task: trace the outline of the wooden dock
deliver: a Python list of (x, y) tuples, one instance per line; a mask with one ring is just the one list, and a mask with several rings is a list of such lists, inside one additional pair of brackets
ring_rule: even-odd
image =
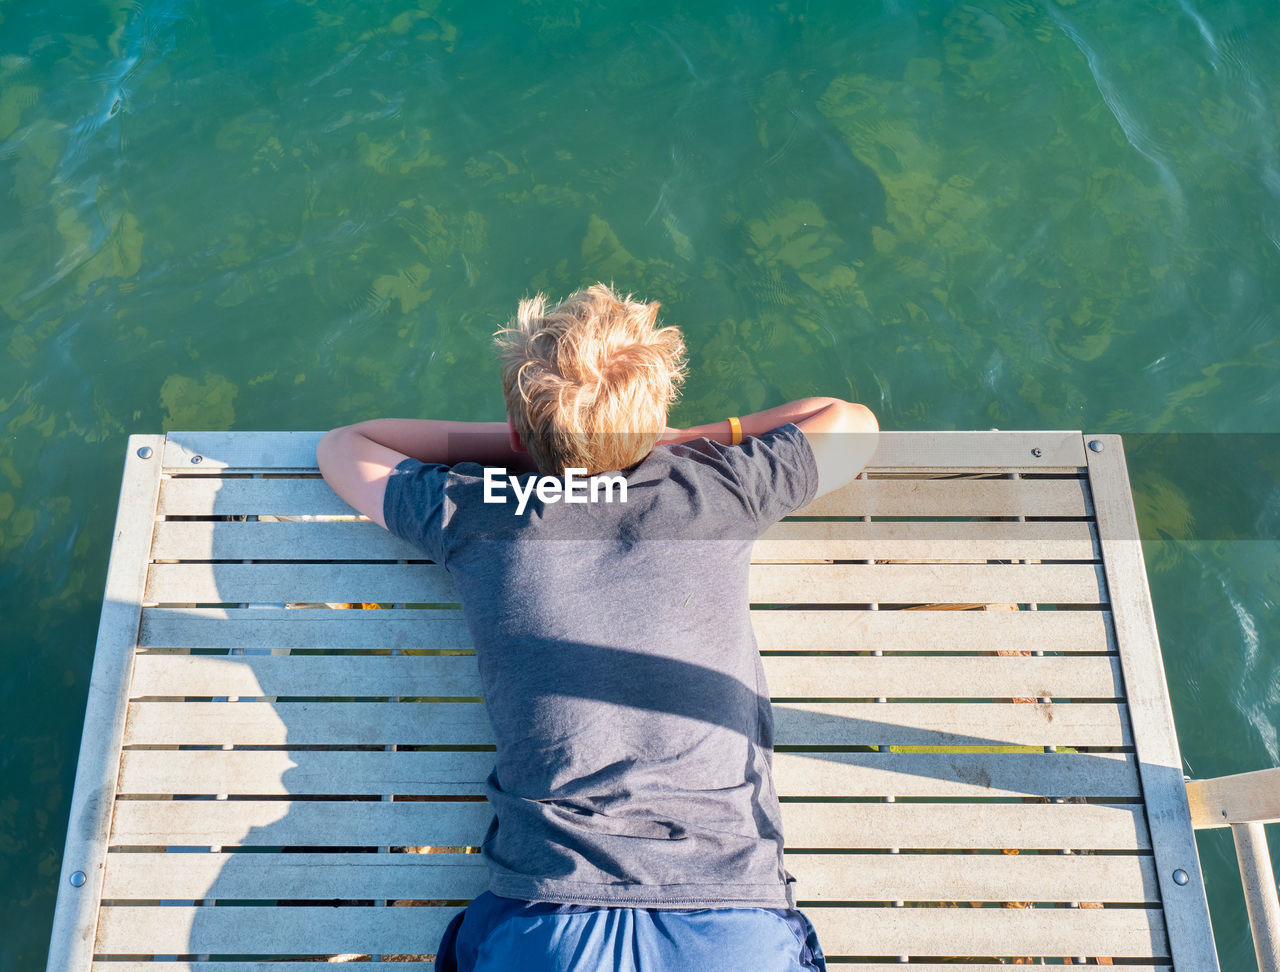
[[(1212, 971), (1218, 967), (1120, 437), (1069, 432), (887, 433), (861, 478), (775, 526), (757, 543), (751, 577), (753, 616), (776, 717), (775, 776), (799, 904), (813, 920), (829, 960), (863, 972), (954, 969), (942, 959), (969, 957), (968, 970), (995, 969), (1016, 959)], [(130, 437), (55, 918), (49, 972), (300, 972), (316, 959), (367, 957), (363, 971), (425, 970), (448, 918), (487, 885), (477, 846), (491, 817), (481, 789), (494, 761), (475, 658), (447, 572), (344, 505), (317, 474), (314, 452), (320, 433), (176, 433)]]

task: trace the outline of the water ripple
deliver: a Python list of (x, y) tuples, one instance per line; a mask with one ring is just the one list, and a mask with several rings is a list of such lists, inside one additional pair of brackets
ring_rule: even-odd
[(1162, 151), (1142, 127), (1122, 99), (1118, 90), (1103, 71), (1101, 59), (1076, 28), (1060, 16), (1055, 8), (1050, 8), (1056, 24), (1083, 54), (1103, 101), (1132, 147), (1155, 166), (1168, 193), (1174, 216), (1181, 231), (1185, 232), (1187, 222), (1185, 197), (1179, 184)]
[[(1220, 41), (1206, 20), (1190, 4), (1190, 0), (1179, 0), (1180, 7), (1195, 24), (1211, 53), (1210, 62), (1215, 71), (1223, 75), (1223, 93), (1221, 99), (1240, 127), (1255, 133), (1259, 141), (1260, 161), (1256, 167), (1263, 187), (1273, 197), (1280, 197), (1280, 167), (1277, 163), (1277, 145), (1273, 120), (1274, 110), (1268, 95), (1248, 61), (1245, 36), (1239, 31), (1227, 32)], [(1252, 169), (1256, 166), (1226, 141), (1218, 138), (1216, 147), (1243, 168)], [(1238, 87), (1241, 97), (1232, 97)]]
[(1215, 71), (1219, 71), (1222, 58), (1222, 53), (1207, 22), (1191, 5), (1189, 0), (1179, 0), (1179, 5), (1182, 10), (1195, 24), (1201, 36), (1211, 51), (1211, 63)]
[(339, 72), (352, 63), (366, 48), (366, 44), (362, 43), (357, 45), (334, 65), (308, 82), (308, 87), (313, 87), (321, 81)]
[(1273, 721), (1269, 703), (1280, 703), (1280, 682), (1275, 677), (1275, 671), (1263, 672), (1259, 669), (1273, 667), (1268, 659), (1261, 657), (1259, 636), (1256, 621), (1244, 605), (1236, 599), (1223, 580), (1223, 589), (1237, 618), (1242, 636), (1244, 652), (1244, 680), (1248, 685), (1269, 684), (1268, 698), (1261, 702), (1249, 698), (1254, 692), (1242, 689), (1236, 692), (1236, 703), (1239, 710), (1257, 731), (1274, 764), (1280, 764), (1280, 735)]

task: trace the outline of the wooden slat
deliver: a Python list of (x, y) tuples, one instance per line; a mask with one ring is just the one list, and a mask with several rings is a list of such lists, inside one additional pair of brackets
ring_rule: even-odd
[(111, 835), (111, 846), (225, 846), (265, 847), (282, 846), (349, 847), (423, 846), (480, 846), (493, 815), (487, 801), (370, 801), (132, 800), (117, 800)]
[[(980, 602), (1097, 604), (1103, 601), (1100, 567), (1087, 564), (1045, 565), (865, 565), (831, 564), (827, 565), (753, 565), (750, 569), (750, 599), (756, 603), (884, 603)], [(423, 602), (450, 603), (458, 599), (452, 580), (446, 569), (435, 565), (355, 564), (256, 564), (155, 564), (150, 571), (145, 597), (149, 603)]]
[[(823, 496), (796, 512), (796, 516), (1017, 517), (1084, 517), (1092, 514), (1085, 485), (1082, 479), (902, 479), (856, 480)], [(224, 479), (202, 476), (165, 479), (162, 484), (159, 513), (170, 516), (253, 515), (296, 516), (304, 515), (359, 516), (358, 512), (337, 497), (321, 478)]]
[(425, 554), (418, 548), (395, 536), (372, 521), (348, 522), (281, 522), (193, 521), (171, 520), (158, 523), (151, 556), (156, 560), (378, 560), (425, 560)]
[(122, 754), (119, 793), (123, 794), (382, 795), (485, 795), (484, 783), (494, 766), (494, 751), (353, 752), (293, 751), (218, 751), (127, 750)]
[[(488, 888), (488, 871), (479, 854), (333, 854), (119, 853), (111, 855), (102, 897), (109, 899), (218, 900), (228, 902), (239, 899), (470, 900)], [(1136, 903), (1159, 901), (1153, 861), (1150, 857), (1041, 854), (882, 854), (792, 854), (784, 855), (784, 866), (796, 877), (796, 896), (807, 901), (837, 902), (916, 901), (1086, 901)]]
[[(221, 431), (170, 431), (167, 436), (163, 462), (167, 473), (221, 473), (227, 470), (248, 471), (269, 471), (316, 470), (316, 448), (324, 433), (315, 431), (281, 431), (259, 432)], [(192, 458), (199, 456), (199, 463), (193, 463)]]
[(229, 656), (154, 654), (137, 657), (131, 694), (133, 698), (153, 696), (234, 696), (242, 698), (290, 696), (329, 697), (481, 697), (482, 689), (475, 655), (447, 656)]
[(849, 854), (785, 854), (785, 866), (797, 878), (796, 898), (811, 902), (978, 901), (1158, 903), (1159, 897), (1153, 859), (1144, 856), (1033, 854)]
[[(494, 764), (493, 751), (378, 752), (126, 750), (122, 755), (119, 793), (126, 794), (377, 795), (388, 794), (421, 795), (455, 794), (484, 795), (484, 784)], [(1132, 754), (1020, 753), (917, 753), (775, 752), (772, 773), (780, 797), (1080, 797), (1137, 798), (1140, 793)]]
[(795, 511), (795, 516), (917, 516), (934, 517), (987, 516), (1082, 517), (1092, 514), (1083, 480), (1077, 479), (1017, 479), (857, 479), (838, 489), (817, 498), (808, 506)]
[[(947, 954), (1148, 957), (1163, 955), (1167, 947), (1161, 912), (1127, 908), (1098, 910), (1047, 909), (867, 908), (852, 916), (847, 909), (815, 907), (807, 911), (827, 955)], [(162, 953), (321, 954), (344, 953), (422, 954), (432, 951), (457, 907), (371, 908), (289, 907), (286, 922), (275, 909), (254, 907), (119, 907), (104, 908), (97, 947), (101, 954)]]
[[(133, 962), (112, 960), (94, 963), (91, 972), (316, 972), (316, 962), (245, 961), (229, 962), (176, 961)], [(368, 962), (359, 964), (359, 972), (434, 972), (434, 963), (430, 961), (395, 961), (391, 962)], [(1144, 972), (1146, 967), (1136, 966), (1137, 972)]]
[[(145, 701), (130, 703), (125, 745), (426, 745), (494, 745), (493, 731), (481, 702), (175, 702)], [(776, 745), (849, 746), (890, 745), (937, 746), (1125, 746), (1131, 744), (1124, 705), (1101, 703), (882, 703), (792, 702), (775, 705)]]
[[(753, 548), (753, 560), (782, 562), (830, 559), (1033, 560), (1091, 560), (1097, 556), (1092, 524), (1086, 521), (969, 521), (818, 521), (784, 520), (769, 528)], [(371, 522), (259, 522), (174, 520), (157, 523), (152, 555), (155, 560), (373, 560), (424, 559), (424, 552)]]
[[(850, 972), (904, 972), (903, 963), (858, 962)], [(906, 968), (906, 972), (957, 972), (957, 963), (913, 962)], [(1009, 963), (966, 962), (959, 966), (959, 972), (1009, 972)], [(1126, 962), (1122, 972), (1171, 972), (1170, 965)], [(154, 968), (140, 969), (105, 969), (101, 972), (170, 972), (163, 965)], [(185, 967), (171, 970), (171, 972), (224, 972), (221, 968), (205, 970), (192, 966), (190, 970)], [(276, 967), (264, 967), (260, 969), (227, 969), (225, 972), (276, 972)], [(285, 964), (280, 967), (280, 972), (291, 972)], [(298, 969), (293, 972), (311, 972), (306, 969)], [(398, 966), (388, 972), (397, 972)], [(376, 970), (376, 965), (367, 967)], [(412, 971), (413, 965), (406, 968)], [(359, 972), (365, 972), (364, 967)]]
[(851, 915), (848, 909), (817, 907), (806, 909), (827, 955), (968, 955), (1057, 956), (1160, 957), (1168, 953), (1163, 917), (1158, 910), (1126, 909), (1083, 910), (1064, 908), (1046, 909), (864, 908)]
[[(315, 972), (315, 964), (303, 962), (167, 962), (143, 963), (111, 961), (94, 964), (92, 972)], [(394, 963), (370, 962), (359, 965), (359, 972), (432, 972), (433, 967), (431, 962), (398, 962)], [(956, 964), (912, 963), (908, 972), (956, 972)], [(874, 963), (857, 963), (856, 972), (902, 972), (902, 965), (896, 964)], [(966, 963), (960, 972), (1008, 972), (1008, 964)], [(1170, 972), (1169, 965), (1125, 964), (1123, 972)]]
[[(1056, 471), (1078, 469), (1086, 464), (1080, 431), (1047, 430), (1043, 431), (957, 431), (881, 432), (868, 468), (878, 470), (909, 469), (934, 469), (951, 472), (994, 469), (1001, 470)], [(175, 473), (221, 473), (227, 470), (270, 472), (315, 469), (315, 449), (323, 433), (318, 431), (260, 432), (170, 431), (164, 455), (165, 470)], [(199, 464), (190, 462), (196, 454), (202, 458)]]
[[(111, 844), (119, 846), (479, 846), (494, 815), (486, 801), (387, 801), (119, 800), (114, 814)], [(906, 849), (1019, 849), (1145, 850), (1150, 844), (1140, 804), (1012, 803), (810, 803), (786, 801), (780, 804), (788, 849), (888, 849), (891, 845)]]
[(868, 463), (868, 469), (881, 471), (899, 469), (915, 471), (929, 469), (952, 472), (987, 469), (1048, 471), (1080, 468), (1086, 463), (1083, 443), (1080, 431), (935, 431), (879, 432), (876, 450)]
[(1100, 567), (1083, 564), (1055, 565), (913, 565), (893, 564), (871, 565), (778, 565), (751, 566), (749, 596), (753, 603), (842, 603), (1002, 603), (1097, 604), (1103, 601)]
[[(794, 654), (763, 657), (761, 661), (772, 698), (1114, 698), (1120, 694), (1117, 660), (1107, 656), (991, 657), (926, 657), (804, 656)], [(370, 655), (238, 656), (154, 654), (136, 658), (131, 695), (134, 699), (151, 696), (322, 697), (482, 696), (482, 688), (476, 655), (375, 657)]]
[[(141, 593), (146, 573), (160, 479), (159, 454), (164, 442), (161, 436), (129, 436), (89, 689), (56, 902), (48, 964), (49, 972), (84, 972), (90, 967), (113, 803), (110, 798), (116, 787), (121, 739), (124, 733), (131, 666), (141, 612)], [(76, 885), (70, 878), (79, 874)]]
[[(1130, 705), (1130, 715), (1161, 885), (1162, 899), (1169, 920), (1174, 963), (1193, 969), (1217, 970), (1218, 966), (1202, 877), (1182, 773), (1182, 766), (1125, 460), (1119, 435), (1092, 438), (1101, 450), (1088, 452), (1090, 482), (1097, 511), (1099, 535), (1105, 557), (1106, 581), (1113, 607), (1115, 628)], [(1173, 874), (1180, 869), (1190, 878), (1183, 886), (1174, 881)]]
[(989, 652), (997, 650), (1061, 652), (1102, 652), (1110, 649), (1109, 614), (1104, 611), (942, 611), (794, 610), (752, 610), (751, 621), (760, 651), (868, 651)]
[(202, 516), (263, 515), (288, 516), (316, 515), (333, 516), (360, 516), (359, 512), (339, 498), (322, 478), (314, 474), (308, 478), (227, 479), (205, 476), (172, 478), (163, 481), (158, 512), (164, 515)]
[(356, 900), (379, 899), (473, 899), (488, 887), (488, 869), (479, 854), (350, 853), (342, 854), (307, 853), (253, 854), (203, 853), (117, 853), (110, 856), (103, 897), (110, 899), (216, 900), (261, 899), (331, 899)]
[(1069, 753), (922, 753), (774, 752), (773, 777), (779, 797), (877, 797), (920, 798), (1027, 797), (1085, 797), (1130, 798), (1140, 796), (1134, 759), (1130, 754), (1104, 753), (1083, 754)]
[[(903, 965), (898, 963), (859, 962), (853, 967), (858, 972), (903, 972)], [(957, 965), (953, 963), (923, 963), (911, 962), (906, 972), (957, 972)], [(1009, 963), (971, 963), (967, 962), (960, 966), (959, 972), (1009, 972)], [(1143, 962), (1137, 963), (1126, 962), (1122, 972), (1171, 972), (1170, 966), (1166, 964), (1155, 965)], [(244, 970), (243, 972), (276, 972), (275, 968)], [(153, 970), (137, 970), (137, 972), (166, 972), (162, 965)], [(203, 972), (193, 966), (190, 972)], [(173, 972), (188, 972), (186, 967)], [(231, 969), (226, 972), (242, 972), (238, 969)], [(135, 972), (135, 970), (119, 970), (119, 972)], [(114, 968), (103, 972), (117, 972)], [(209, 972), (223, 972), (220, 968)], [(309, 972), (309, 970), (301, 969), (297, 972)], [(286, 966), (281, 972), (289, 972)]]
[(131, 702), (125, 738), (125, 745), (157, 744), (324, 745), (392, 744), (413, 745), (494, 745), (493, 731), (482, 703), (450, 702), (445, 703), (247, 702), (187, 703), (169, 702)]
[[(990, 652), (996, 650), (1061, 652), (1103, 652), (1109, 650), (1108, 611), (979, 611), (753, 610), (750, 619), (761, 651), (869, 651)], [(150, 608), (144, 608), (139, 645), (150, 647), (239, 649), (328, 648), (359, 649), (469, 649), (474, 646), (457, 609), (353, 611), (349, 610), (261, 608)]]
[(1080, 703), (1069, 704), (939, 703), (810, 703), (792, 702), (773, 706), (778, 746), (807, 745), (1040, 746), (1125, 746), (1131, 744), (1124, 705)]
[(854, 560), (858, 559), (983, 561), (988, 560), (1091, 560), (1096, 558), (1092, 524), (1087, 521), (810, 521), (787, 519), (770, 526), (753, 547), (752, 561)]
[(903, 698), (1054, 698), (1111, 699), (1122, 695), (1117, 663), (1110, 657), (950, 657), (940, 656), (878, 657), (802, 656), (766, 656), (762, 661), (770, 694), (775, 699), (819, 697)]
[(457, 603), (457, 595), (451, 578), (444, 568), (434, 565), (368, 565), (334, 564), (279, 565), (204, 564), (155, 564), (148, 575), (146, 598), (149, 603), (222, 602), (284, 603), (289, 602), (408, 602)]
[(1280, 767), (1264, 770), (1210, 779), (1187, 781), (1186, 786), (1191, 820), (1196, 829), (1222, 827), (1237, 823), (1280, 823)]
[(392, 650), (439, 649), (473, 649), (473, 645), (460, 609), (425, 609), (352, 610), (263, 608), (172, 608), (144, 607), (139, 646), (164, 648), (277, 649), (331, 648)]

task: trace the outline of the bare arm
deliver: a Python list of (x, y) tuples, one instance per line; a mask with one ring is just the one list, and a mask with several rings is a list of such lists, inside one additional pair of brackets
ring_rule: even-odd
[[(513, 448), (506, 422), (469, 422), (389, 418), (371, 420), (330, 430), (317, 446), (317, 463), (327, 483), (344, 501), (383, 527), (383, 500), (388, 479), (395, 467), (407, 457), (452, 465), (466, 460), (518, 471), (537, 471), (527, 452)], [(744, 437), (760, 434), (794, 421), (807, 436), (819, 467), (819, 495), (842, 486), (861, 470), (875, 449), (876, 418), (867, 407), (833, 398), (806, 398), (740, 417)], [(658, 444), (668, 444), (706, 437), (727, 444), (732, 441), (728, 420), (684, 429), (669, 429)]]
[[(834, 490), (856, 477), (870, 459), (876, 447), (879, 427), (874, 413), (866, 406), (833, 398), (806, 398), (740, 417), (743, 437), (761, 434), (792, 421), (803, 431), (813, 450), (819, 473), (818, 496)], [(669, 429), (659, 444), (669, 444), (705, 437), (724, 444), (732, 443), (732, 431), (727, 419), (719, 422), (682, 429)]]
[[(838, 400), (826, 396), (800, 399), (758, 412), (740, 416), (743, 437), (758, 435), (793, 421), (797, 425), (823, 411)], [(670, 428), (660, 441), (660, 445), (683, 442), (703, 437), (725, 444), (731, 444), (732, 429), (726, 418), (718, 422), (694, 426), (684, 429)]]
[(406, 458), (449, 464), (467, 461), (524, 471), (534, 469), (527, 453), (513, 450), (506, 422), (468, 422), (388, 418), (372, 420), (334, 429), (325, 434), (317, 448), (317, 463), (327, 483), (345, 502), (384, 527), (383, 506), (386, 484), (393, 469)]
[(819, 475), (817, 497), (840, 488), (856, 477), (868, 463), (876, 449), (879, 427), (874, 413), (864, 405), (835, 399), (829, 405), (796, 423), (806, 436), (814, 453)]
[(527, 453), (511, 448), (507, 422), (467, 422), (459, 421), (386, 418), (366, 421), (332, 430), (325, 438), (343, 433), (357, 433), (381, 445), (425, 462), (436, 462), (450, 465), (465, 461), (497, 466), (529, 464)]

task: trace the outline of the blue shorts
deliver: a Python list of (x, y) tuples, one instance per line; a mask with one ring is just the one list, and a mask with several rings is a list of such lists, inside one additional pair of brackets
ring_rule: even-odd
[(739, 908), (671, 909), (589, 906), (526, 901), (498, 896), (486, 891), (450, 920), (437, 952), (435, 972), (592, 972), (691, 972), (706, 969), (745, 968), (760, 972), (826, 972), (827, 966), (811, 922), (797, 909)]

